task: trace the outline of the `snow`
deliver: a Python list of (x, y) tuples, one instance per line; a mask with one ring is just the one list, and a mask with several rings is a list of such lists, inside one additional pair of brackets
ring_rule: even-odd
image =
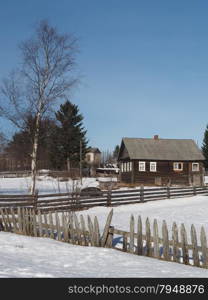
[[(82, 179), (82, 186), (79, 180), (74, 181), (70, 179), (65, 181), (58, 180), (58, 179), (42, 175), (44, 176), (38, 176), (37, 179), (36, 189), (38, 189), (39, 193), (43, 194), (44, 193), (53, 193), (68, 192), (73, 191), (74, 188), (98, 187), (99, 183), (94, 177), (90, 178), (87, 177)], [(31, 183), (31, 177), (25, 177), (21, 178), (0, 178), (0, 193), (5, 194), (15, 194), (28, 193)]]
[(208, 277), (208, 270), (203, 269), (170, 262), (166, 262), (155, 259), (129, 254), (111, 249), (90, 247), (76, 246), (46, 238), (40, 238), (28, 237), (4, 232), (0, 232), (0, 278), (29, 277), (53, 277), (58, 278), (62, 277), (69, 278), (91, 277), (102, 278), (106, 278), (111, 277), (115, 278), (122, 277), (167, 277)]
[[(125, 253), (111, 249), (75, 246), (44, 238), (32, 238), (8, 233), (0, 232), (0, 277), (208, 277), (208, 270), (178, 264), (171, 262), (165, 262), (151, 258), (143, 257)], [(113, 208), (113, 216), (112, 225), (117, 229), (129, 231), (129, 223), (130, 217), (133, 213), (136, 221), (140, 214), (144, 225), (147, 216), (152, 224), (155, 217), (158, 221), (160, 229), (162, 221), (166, 220), (171, 238), (171, 228), (174, 221), (179, 225), (183, 222), (188, 232), (188, 239), (190, 242), (190, 232), (191, 223), (195, 225), (198, 236), (198, 243), (200, 244), (199, 234), (202, 224), (208, 234), (208, 195), (198, 195), (192, 197), (178, 198), (153, 201), (138, 204), (126, 205), (121, 205)], [(37, 187), (40, 193), (48, 193), (68, 191), (73, 188), (74, 181), (70, 180), (66, 182), (55, 179), (45, 176), (39, 176), (37, 183)], [(8, 193), (12, 194), (27, 193), (30, 185), (30, 177), (24, 178), (0, 178), (0, 193)], [(94, 207), (90, 209), (78, 212), (76, 214), (85, 216), (89, 215), (93, 217), (97, 215), (101, 231), (103, 230), (110, 207)], [(92, 186), (98, 187), (99, 183), (95, 178), (83, 178), (82, 188)], [(117, 238), (114, 242), (119, 246), (119, 241)], [(80, 182), (75, 182), (75, 185), (80, 186)]]

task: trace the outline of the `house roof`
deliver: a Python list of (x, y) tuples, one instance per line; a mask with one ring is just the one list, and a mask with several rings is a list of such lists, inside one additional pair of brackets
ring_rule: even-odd
[(101, 151), (97, 148), (90, 147), (87, 152), (90, 153), (88, 152), (97, 153), (101, 153)]
[(130, 159), (164, 160), (181, 161), (192, 161), (203, 160), (205, 159), (201, 151), (193, 140), (189, 139), (172, 139), (150, 138), (123, 138), (122, 141), (125, 146), (128, 153)]

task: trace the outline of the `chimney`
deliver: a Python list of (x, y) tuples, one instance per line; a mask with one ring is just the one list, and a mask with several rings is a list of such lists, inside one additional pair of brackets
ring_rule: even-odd
[(154, 135), (154, 140), (158, 140), (159, 138), (159, 136), (158, 135)]

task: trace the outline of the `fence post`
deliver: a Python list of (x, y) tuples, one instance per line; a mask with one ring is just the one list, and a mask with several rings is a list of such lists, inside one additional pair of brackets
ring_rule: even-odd
[(113, 240), (114, 230), (114, 226), (110, 226), (109, 229), (109, 230), (106, 242), (105, 247), (110, 248), (112, 248), (113, 244)]
[(144, 202), (144, 187), (142, 184), (140, 187), (140, 202)]
[(107, 198), (107, 206), (111, 206), (111, 198), (112, 192), (111, 187), (108, 187)]
[(170, 196), (170, 186), (168, 184), (167, 189), (167, 197), (169, 200)]
[(38, 196), (38, 191), (36, 188), (34, 196), (34, 206), (35, 214), (37, 212), (37, 208)]

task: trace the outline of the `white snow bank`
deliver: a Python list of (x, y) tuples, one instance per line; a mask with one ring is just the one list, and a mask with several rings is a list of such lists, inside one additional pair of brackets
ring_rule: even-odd
[[(82, 179), (82, 185), (80, 181), (81, 180), (78, 180), (74, 181), (70, 179), (66, 181), (61, 181), (55, 178), (50, 177), (46, 176), (38, 176), (37, 180), (36, 189), (38, 189), (39, 193), (51, 193), (70, 192), (77, 188), (96, 187), (100, 184), (99, 183), (96, 179), (92, 177), (88, 178), (88, 177)], [(31, 177), (25, 177), (23, 178), (0, 178), (0, 193), (5, 194), (15, 194), (28, 193), (29, 189), (31, 185)]]
[(3, 278), (7, 277), (11, 278), (16, 277), (53, 277), (57, 278), (62, 277), (97, 277), (102, 278), (115, 277), (167, 277), (208, 277), (208, 270), (203, 269), (170, 262), (164, 262), (159, 260), (130, 254), (124, 253), (111, 249), (76, 246), (46, 238), (39, 238), (27, 237), (10, 233), (0, 232), (0, 277)]

